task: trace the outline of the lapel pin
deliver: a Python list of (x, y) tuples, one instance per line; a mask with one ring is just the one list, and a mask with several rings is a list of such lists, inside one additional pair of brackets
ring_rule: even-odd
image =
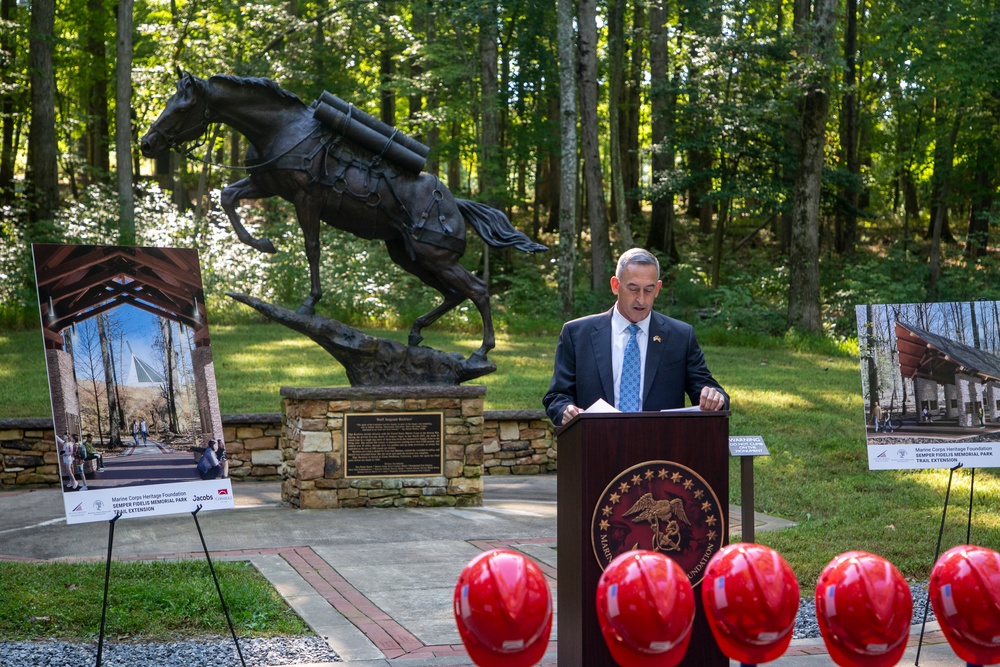
[(658, 343), (661, 342), (661, 337), (657, 335), (653, 337), (653, 341)]

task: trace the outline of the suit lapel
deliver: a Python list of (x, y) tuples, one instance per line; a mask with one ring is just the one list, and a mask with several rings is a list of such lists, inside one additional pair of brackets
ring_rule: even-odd
[(648, 396), (654, 381), (667, 340), (667, 330), (665, 326), (665, 317), (653, 311), (650, 322), (649, 337), (647, 342), (646, 357), (643, 377), (644, 377), (642, 396), (644, 403)]
[(595, 326), (591, 334), (591, 340), (594, 358), (597, 362), (598, 370), (604, 395), (608, 397), (607, 402), (614, 404), (614, 385), (612, 363), (612, 332), (611, 327), (612, 313), (610, 309), (599, 321)]

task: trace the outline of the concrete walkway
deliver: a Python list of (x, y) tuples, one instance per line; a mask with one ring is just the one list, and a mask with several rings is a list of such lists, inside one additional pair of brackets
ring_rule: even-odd
[[(455, 627), (451, 604), (453, 588), (461, 569), (475, 555), (493, 547), (515, 548), (534, 558), (549, 577), (559, 614), (556, 581), (556, 477), (486, 477), (485, 507), (464, 509), (393, 509), (295, 510), (281, 505), (279, 483), (238, 483), (233, 486), (237, 510), (200, 513), (198, 519), (214, 559), (249, 560), (261, 571), (308, 624), (352, 667), (471, 666)], [(104, 523), (66, 525), (59, 491), (0, 492), (0, 560), (103, 560), (107, 551), (108, 529)], [(123, 519), (116, 524), (114, 559), (205, 558), (193, 519), (187, 514), (164, 517)], [(781, 667), (808, 667), (832, 664), (820, 639), (795, 640), (787, 655), (769, 664)], [(929, 625), (919, 665), (929, 667), (959, 667), (964, 664), (953, 655), (936, 625)], [(791, 523), (757, 514), (756, 531), (788, 528)], [(556, 625), (542, 666), (556, 666)], [(914, 664), (916, 634), (905, 660), (899, 664)], [(739, 508), (730, 507), (731, 520), (739, 521)], [(739, 532), (739, 523), (730, 523), (731, 531)]]

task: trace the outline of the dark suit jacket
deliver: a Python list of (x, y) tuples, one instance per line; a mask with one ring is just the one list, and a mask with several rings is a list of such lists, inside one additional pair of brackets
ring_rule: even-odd
[[(549, 390), (542, 401), (550, 418), (555, 425), (561, 425), (563, 411), (571, 403), (584, 410), (601, 398), (614, 405), (614, 385), (611, 356), (612, 344), (612, 309), (604, 313), (589, 316), (568, 322), (563, 327), (556, 350), (553, 376)], [(688, 395), (693, 405), (698, 405), (703, 386), (712, 386), (725, 393), (710, 373), (691, 326), (654, 311), (651, 316), (642, 390), (644, 412), (684, 407), (684, 393)], [(726, 410), (730, 400), (726, 394)]]

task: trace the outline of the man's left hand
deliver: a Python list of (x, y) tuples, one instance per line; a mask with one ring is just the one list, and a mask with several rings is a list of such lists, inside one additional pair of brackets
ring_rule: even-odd
[(716, 388), (709, 386), (704, 386), (701, 392), (699, 404), (702, 411), (716, 411), (724, 409), (725, 405), (725, 395)]

